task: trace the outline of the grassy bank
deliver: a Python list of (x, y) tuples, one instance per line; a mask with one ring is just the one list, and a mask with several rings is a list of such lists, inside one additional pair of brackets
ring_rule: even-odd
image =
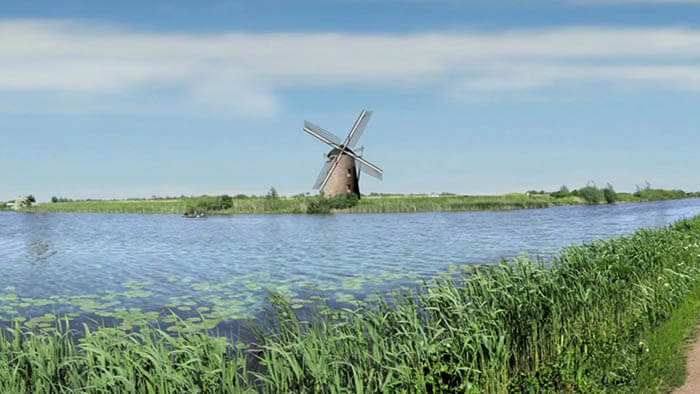
[(152, 328), (132, 335), (103, 328), (77, 342), (64, 334), (42, 336), (16, 331), (0, 343), (0, 391), (5, 392), (152, 392), (332, 392), (602, 392), (652, 392), (661, 387), (655, 379), (665, 373), (657, 367), (679, 358), (677, 351), (663, 352), (670, 346), (681, 346), (688, 329), (676, 330), (678, 315), (686, 326), (697, 318), (700, 269), (700, 216), (660, 229), (642, 229), (632, 235), (564, 249), (559, 257), (547, 263), (525, 259), (476, 267), (453, 277), (437, 279), (415, 293), (407, 293), (369, 308), (335, 310), (332, 314), (312, 314), (311, 319), (301, 319), (287, 301), (274, 296), (268, 323), (256, 326), (257, 338), (254, 348), (242, 353), (223, 339), (193, 332), (174, 337)]
[[(222, 196), (209, 196), (148, 200), (107, 200), (73, 201), (37, 204), (29, 210), (37, 212), (85, 212), (108, 213), (148, 213), (181, 214), (194, 209), (202, 210), (212, 214), (289, 213), (295, 214), (306, 213), (321, 213), (314, 210), (321, 197), (300, 195), (291, 197), (267, 196), (249, 196), (239, 195), (221, 200)], [(575, 193), (513, 193), (491, 196), (469, 196), (449, 194), (433, 195), (376, 195), (363, 196), (358, 203), (350, 208), (331, 210), (338, 213), (372, 213), (397, 212), (495, 210), (542, 208), (560, 205), (568, 205), (605, 202), (602, 189), (586, 194), (587, 188), (583, 188), (581, 194)], [(627, 202), (639, 202), (694, 197), (698, 194), (673, 190), (647, 189), (633, 193), (616, 193), (612, 201)]]
[(700, 280), (698, 280), (680, 307), (672, 312), (668, 320), (655, 329), (647, 333), (640, 342), (648, 350), (642, 361), (637, 380), (637, 385), (633, 392), (668, 392), (672, 389), (683, 385), (687, 373), (686, 368), (686, 353), (690, 344), (689, 340), (695, 338), (697, 334), (697, 325), (700, 314)]

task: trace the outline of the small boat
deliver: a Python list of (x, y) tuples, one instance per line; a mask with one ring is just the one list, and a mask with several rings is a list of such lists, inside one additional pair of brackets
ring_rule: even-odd
[(206, 215), (202, 212), (192, 212), (190, 213), (185, 213), (183, 216), (183, 218), (187, 218), (191, 219), (196, 218), (204, 218), (205, 216)]

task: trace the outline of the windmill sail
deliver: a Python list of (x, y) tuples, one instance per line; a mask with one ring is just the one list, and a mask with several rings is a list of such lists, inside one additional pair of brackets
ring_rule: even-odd
[(305, 121), (304, 124), (304, 131), (318, 138), (324, 142), (328, 143), (330, 142), (334, 144), (338, 145), (342, 144), (342, 140), (338, 137), (332, 133), (320, 127), (315, 125), (311, 122)]
[(327, 161), (319, 174), (312, 188), (315, 189), (320, 189), (323, 183), (328, 175), (330, 171), (331, 166), (331, 162)]
[(358, 169), (358, 172), (362, 172), (367, 174), (380, 180), (384, 179), (383, 178), (383, 173), (365, 164), (358, 160), (356, 160), (356, 165)]
[(354, 128), (353, 126), (354, 133), (352, 133), (347, 145), (348, 147), (352, 148), (356, 145), (364, 131), (365, 128), (372, 114), (372, 111), (363, 110), (356, 122)]

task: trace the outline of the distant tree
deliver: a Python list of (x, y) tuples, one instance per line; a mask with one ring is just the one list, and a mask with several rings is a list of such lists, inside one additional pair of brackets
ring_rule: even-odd
[(231, 196), (225, 194), (220, 196), (219, 197), (219, 208), (217, 209), (228, 209), (232, 207), (233, 207), (233, 201)]
[(32, 195), (28, 195), (26, 198), (26, 200), (30, 203), (35, 203), (36, 201), (35, 197)]
[(56, 196), (52, 196), (51, 201), (52, 203), (56, 203), (58, 202), (58, 198)]
[(615, 203), (617, 196), (615, 191), (613, 187), (609, 182), (603, 190), (604, 197), (606, 202), (609, 204), (611, 204)]
[(266, 198), (271, 199), (278, 199), (279, 197), (278, 193), (274, 187), (271, 187), (267, 194), (266, 193)]

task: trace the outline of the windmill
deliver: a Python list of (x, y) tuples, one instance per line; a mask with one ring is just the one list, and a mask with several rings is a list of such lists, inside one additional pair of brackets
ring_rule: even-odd
[(307, 121), (304, 122), (304, 131), (319, 139), (331, 147), (330, 152), (325, 155), (325, 163), (313, 187), (323, 191), (326, 197), (332, 197), (349, 192), (360, 196), (359, 183), (359, 175), (361, 171), (382, 181), (383, 174), (382, 170), (362, 157), (363, 147), (357, 149), (358, 153), (353, 151), (369, 120), (372, 112), (363, 109), (346, 138), (342, 140), (332, 133)]

